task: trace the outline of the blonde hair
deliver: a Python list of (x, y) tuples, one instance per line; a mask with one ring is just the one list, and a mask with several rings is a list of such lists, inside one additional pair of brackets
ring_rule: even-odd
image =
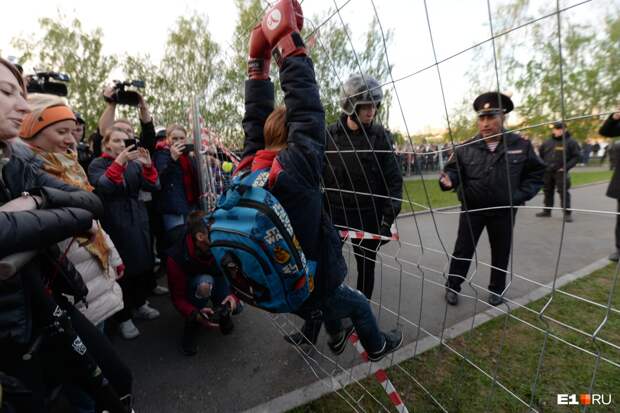
[(65, 106), (70, 107), (65, 99), (58, 96), (46, 94), (29, 94), (27, 100), (29, 106), (31, 110), (31, 115), (36, 119), (40, 117), (43, 111), (51, 107), (58, 106)]
[(128, 138), (129, 140), (129, 136), (126, 131), (120, 128), (116, 127), (112, 127), (108, 128), (105, 133), (101, 144), (103, 148), (111, 139), (113, 133), (118, 132), (119, 132), (125, 135), (127, 140)]
[(183, 132), (187, 138), (187, 131), (182, 125), (178, 124), (171, 124), (173, 125), (169, 125), (166, 129), (166, 137), (169, 137), (175, 130), (179, 130)]

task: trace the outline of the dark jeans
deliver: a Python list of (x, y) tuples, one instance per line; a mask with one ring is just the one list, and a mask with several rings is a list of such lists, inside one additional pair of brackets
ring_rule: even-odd
[[(557, 190), (560, 198), (560, 205), (569, 209), (571, 206), (571, 196), (569, 190), (571, 186), (570, 176), (566, 173), (566, 181), (564, 180), (565, 174), (564, 172), (550, 171), (545, 173), (543, 178), (544, 186), (544, 203), (545, 207), (550, 208), (554, 206), (554, 190)], [(566, 182), (566, 196), (564, 200), (564, 185)], [(570, 214), (572, 211), (566, 211), (566, 214)]]
[(357, 289), (363, 293), (368, 299), (371, 299), (374, 287), (375, 273), (375, 267), (377, 252), (382, 242), (377, 240), (363, 239), (365, 240), (353, 240), (353, 249), (357, 266), (358, 273), (357, 284)]
[[(618, 215), (616, 216), (615, 237), (615, 242), (617, 250), (620, 251), (620, 214)], [(620, 213), (620, 199), (618, 199), (617, 202), (617, 211)]]
[[(375, 269), (375, 263), (378, 249), (381, 245), (381, 241), (365, 239), (353, 239), (352, 241), (354, 254), (357, 266), (357, 289), (361, 291), (368, 299), (371, 299), (374, 287)], [(361, 211), (357, 210), (351, 210), (335, 209), (332, 210), (332, 220), (334, 224), (372, 233), (378, 234), (382, 217), (380, 212), (373, 209), (369, 209)]]
[(461, 286), (468, 272), (475, 249), (484, 228), (486, 227), (489, 238), (492, 258), (491, 263), (494, 268), (491, 271), (489, 290), (500, 295), (505, 287), (506, 271), (510, 255), (513, 227), (516, 216), (516, 209), (479, 213), (473, 213), (463, 212), (460, 217), (457, 238), (449, 270), (448, 286), (456, 291), (461, 291)]
[(321, 302), (311, 309), (304, 309), (309, 313), (319, 310), (321, 314), (320, 318), (312, 319), (305, 317), (306, 321), (302, 329), (302, 333), (310, 338), (314, 331), (317, 335), (323, 321), (327, 332), (332, 336), (336, 335), (343, 330), (342, 320), (347, 318), (351, 319), (361, 343), (368, 352), (375, 352), (380, 351), (384, 344), (384, 337), (379, 328), (367, 298), (359, 291), (350, 287), (343, 283)]
[(131, 275), (126, 275), (117, 281), (122, 288), (124, 308), (114, 315), (115, 320), (120, 323), (132, 319), (132, 311), (145, 304), (147, 298), (152, 287), (152, 280), (153, 276), (152, 271), (137, 276)]

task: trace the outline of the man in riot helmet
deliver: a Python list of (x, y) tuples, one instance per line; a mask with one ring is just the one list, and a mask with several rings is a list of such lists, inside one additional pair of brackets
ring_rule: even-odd
[[(388, 237), (392, 236), (391, 227), (401, 208), (402, 189), (403, 181), (398, 159), (394, 152), (392, 134), (375, 120), (377, 112), (380, 108), (383, 98), (383, 93), (379, 82), (371, 76), (358, 74), (350, 77), (343, 86), (340, 98), (342, 113), (338, 121), (327, 128), (326, 149), (326, 161), (323, 172), (325, 191), (325, 203), (334, 225), (338, 228), (348, 228)], [(370, 239), (352, 239), (358, 274), (356, 287), (370, 300), (373, 292), (375, 263), (378, 249), (385, 241)], [(320, 322), (307, 321), (301, 332), (286, 337), (286, 341), (296, 344), (316, 342), (320, 328)]]

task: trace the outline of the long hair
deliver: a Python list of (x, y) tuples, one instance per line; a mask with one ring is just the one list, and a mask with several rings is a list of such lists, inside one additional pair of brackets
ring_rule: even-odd
[(275, 147), (283, 147), (287, 146), (288, 134), (288, 129), (286, 123), (286, 106), (279, 106), (268, 116), (265, 122), (263, 131), (264, 135), (265, 145), (266, 148)]

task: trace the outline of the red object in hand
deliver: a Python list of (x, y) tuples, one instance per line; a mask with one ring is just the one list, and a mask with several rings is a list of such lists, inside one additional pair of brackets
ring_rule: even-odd
[(285, 59), (291, 56), (304, 56), (308, 54), (300, 32), (303, 26), (303, 12), (297, 0), (281, 0), (269, 9), (263, 18), (261, 24), (262, 32), (272, 48), (272, 53), (279, 67)]
[(252, 31), (250, 35), (249, 45), (248, 66), (248, 75), (250, 79), (257, 80), (267, 80), (269, 77), (269, 71), (271, 60), (271, 47), (263, 32), (260, 23)]

